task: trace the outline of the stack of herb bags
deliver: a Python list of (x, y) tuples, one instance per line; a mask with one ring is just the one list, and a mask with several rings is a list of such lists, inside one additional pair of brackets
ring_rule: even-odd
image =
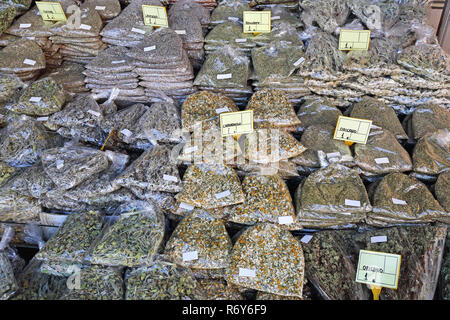
[(88, 7), (97, 11), (104, 22), (107, 23), (111, 20), (118, 16), (121, 12), (121, 6), (119, 1), (117, 0), (87, 0), (83, 2), (83, 7)]
[(188, 95), (197, 91), (193, 84), (193, 68), (186, 52), (183, 48), (183, 43), (181, 38), (174, 30), (167, 28), (160, 28), (149, 35), (136, 46), (132, 48), (127, 52), (127, 56), (133, 59), (134, 70), (139, 76), (139, 86), (144, 88), (146, 97), (148, 101), (155, 102), (167, 101), (167, 97), (181, 103)]
[(295, 199), (298, 223), (305, 227), (314, 228), (342, 228), (353, 225), (364, 220), (367, 213), (372, 212), (372, 206), (369, 201), (369, 198), (362, 180), (356, 171), (337, 163), (333, 163), (328, 166), (320, 169), (310, 174), (298, 187), (295, 193)]
[(94, 93), (97, 99), (105, 99), (109, 97), (114, 89), (119, 92), (115, 94), (115, 100), (122, 101), (146, 102), (147, 99), (143, 88), (139, 86), (138, 74), (135, 71), (134, 59), (127, 56), (128, 50), (126, 47), (112, 46), (103, 51), (96, 57), (86, 65), (86, 69), (83, 73), (86, 77), (85, 79), (86, 87)]
[(199, 5), (194, 2), (183, 0), (173, 5), (168, 12), (168, 20), (170, 28), (174, 30), (181, 38), (183, 42), (183, 47), (186, 51), (194, 68), (199, 69), (203, 63), (205, 53), (203, 48), (204, 44), (204, 32), (205, 28), (204, 26), (209, 24), (209, 14), (208, 10)]
[(38, 44), (34, 41), (26, 39), (20, 39), (13, 42), (1, 50), (0, 51), (0, 72), (10, 74), (15, 74), (23, 81), (36, 79), (46, 66), (46, 61), (44, 53)]
[(142, 5), (163, 6), (159, 0), (134, 0), (116, 17), (109, 22), (101, 31), (102, 41), (110, 45), (132, 47), (137, 45), (150, 34), (151, 34), (154, 28), (151, 26), (144, 25), (142, 10)]
[(304, 280), (305, 260), (303, 254), (302, 245), (286, 230), (277, 225), (269, 223), (259, 223), (244, 230), (238, 236), (231, 252), (231, 261), (229, 267), (227, 268), (225, 278), (229, 284), (235, 285), (277, 295), (302, 298)]

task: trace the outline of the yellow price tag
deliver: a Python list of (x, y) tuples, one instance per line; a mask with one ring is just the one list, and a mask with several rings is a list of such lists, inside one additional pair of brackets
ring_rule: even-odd
[(339, 45), (339, 50), (368, 50), (370, 41), (370, 30), (340, 30)]
[(372, 120), (368, 120), (348, 117), (343, 116), (339, 116), (338, 119), (333, 138), (337, 140), (348, 141), (356, 143), (366, 144), (368, 136), (370, 131)]
[(376, 290), (375, 294), (379, 294), (378, 287), (385, 287), (393, 289), (397, 289), (398, 285), (398, 280), (400, 271), (401, 257), (400, 255), (366, 250), (360, 250), (356, 278), (356, 282), (367, 284)]
[(253, 110), (247, 110), (245, 111), (234, 112), (222, 113), (220, 115), (220, 124), (221, 132), (223, 137), (232, 135), (247, 134), (253, 132)]
[(144, 25), (146, 25), (158, 27), (169, 27), (166, 8), (164, 6), (142, 5), (142, 9), (144, 21)]
[(67, 18), (63, 9), (60, 3), (56, 2), (52, 2), (36, 1), (36, 4), (40, 12), (41, 16), (44, 21), (67, 21)]
[(271, 33), (271, 11), (243, 11), (243, 33)]

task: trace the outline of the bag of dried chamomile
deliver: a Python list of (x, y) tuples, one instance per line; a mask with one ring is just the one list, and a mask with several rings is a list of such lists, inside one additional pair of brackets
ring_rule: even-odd
[(356, 144), (354, 148), (355, 154), (354, 160), (360, 171), (365, 177), (377, 176), (393, 172), (404, 172), (412, 170), (412, 162), (408, 153), (397, 140), (394, 134), (387, 130), (381, 129), (372, 129), (367, 140), (367, 144)]
[(450, 119), (450, 109), (443, 105), (430, 104), (432, 105), (425, 105), (417, 107), (414, 111), (409, 118), (409, 121), (404, 120), (407, 122), (407, 129), (409, 137), (413, 139), (420, 139), (428, 133), (433, 132), (440, 129), (444, 129), (449, 127)]
[(413, 161), (413, 171), (416, 176), (428, 180), (434, 180), (438, 174), (450, 170), (450, 132), (448, 128), (437, 130), (438, 131), (428, 133), (418, 141), (414, 148), (412, 157)]
[(372, 120), (372, 125), (377, 126), (389, 131), (394, 134), (397, 139), (409, 139), (403, 128), (393, 108), (378, 100), (367, 96), (365, 96), (361, 101), (357, 103), (351, 108), (350, 117), (358, 118), (363, 119)]
[(189, 166), (186, 171), (183, 178), (183, 189), (175, 197), (177, 201), (186, 203), (200, 208), (209, 209), (217, 208), (245, 202), (245, 198), (238, 175), (231, 167), (219, 164), (216, 165), (199, 163)]
[(382, 226), (389, 225), (430, 222), (440, 218), (450, 218), (450, 216), (439, 204), (425, 185), (421, 182), (414, 178), (401, 173), (391, 173), (383, 178), (376, 186), (371, 197), (373, 209), (372, 212), (367, 214), (366, 223), (377, 225), (378, 220)]
[(0, 300), (7, 300), (19, 289), (14, 273), (13, 267), (7, 253), (5, 249), (6, 249), (14, 234), (13, 228), (7, 227), (3, 233), (0, 243)]
[(175, 264), (164, 261), (156, 261), (150, 266), (127, 269), (125, 276), (125, 285), (126, 289), (125, 296), (125, 300), (204, 300), (206, 297), (204, 290), (199, 284), (189, 269), (179, 267)]
[(232, 100), (224, 96), (207, 91), (199, 91), (199, 92), (189, 95), (182, 105), (181, 114), (182, 127), (183, 131), (193, 132), (195, 127), (201, 125), (200, 129), (207, 129), (212, 124), (218, 127), (219, 125), (219, 114), (225, 112), (237, 112), (239, 109)]
[(91, 266), (75, 270), (78, 272), (68, 279), (68, 288), (65, 293), (60, 298), (60, 300), (123, 300), (125, 290), (122, 276), (123, 272), (122, 268), (113, 267), (95, 266)]
[(450, 188), (450, 170), (444, 172), (439, 175), (435, 185), (434, 186), (434, 191), (436, 198), (444, 209), (448, 212), (450, 212), (450, 197), (448, 196), (448, 192)]
[(172, 150), (169, 146), (159, 145), (155, 145), (148, 149), (138, 158), (125, 169), (115, 180), (118, 185), (129, 189), (139, 197), (144, 197), (145, 193), (152, 192), (167, 192), (176, 193), (182, 190), (181, 180), (176, 163), (176, 157), (172, 155)]
[(304, 278), (305, 261), (301, 244), (286, 230), (277, 225), (269, 223), (259, 223), (254, 226), (248, 228), (239, 236), (234, 245), (232, 251), (230, 264), (226, 271), (226, 279), (228, 283), (270, 293), (286, 296), (291, 296), (302, 297)]
[(218, 279), (197, 279), (198, 282), (205, 292), (206, 297), (204, 298), (207, 300), (244, 300), (243, 296), (236, 287), (236, 286), (229, 284), (224, 280)]
[(242, 182), (242, 186), (246, 199), (244, 203), (224, 208), (227, 209), (227, 213), (226, 219), (235, 223), (251, 225), (261, 222), (268, 222), (278, 224), (290, 230), (294, 230), (301, 229), (301, 226), (294, 223), (296, 219), (294, 206), (287, 186), (283, 179), (277, 175), (246, 175)]
[(358, 222), (364, 219), (367, 213), (371, 211), (372, 209), (364, 184), (356, 171), (339, 164), (330, 164), (328, 167), (322, 168), (312, 173), (300, 184), (295, 193), (295, 204), (297, 211), (297, 221), (304, 227), (320, 228), (325, 227), (339, 227)]
[(156, 203), (149, 201), (135, 201), (121, 205), (117, 210), (115, 217), (110, 224), (106, 226), (102, 233), (90, 251), (90, 263), (98, 265), (136, 267), (151, 264), (161, 245), (164, 238), (165, 230), (165, 221), (163, 213)]
[(302, 172), (308, 172), (316, 170), (329, 164), (335, 162), (351, 166), (353, 163), (353, 157), (350, 148), (342, 141), (333, 139), (335, 127), (327, 124), (314, 124), (307, 127), (302, 134), (300, 142), (306, 149), (306, 151), (290, 160), (299, 167), (296, 169)]
[(84, 262), (89, 252), (89, 248), (100, 235), (103, 224), (103, 218), (100, 213), (93, 211), (88, 212), (74, 213), (69, 215), (62, 226), (58, 230), (45, 244), (35, 256), (39, 260), (54, 264), (68, 263), (78, 265)]
[(99, 150), (74, 144), (66, 144), (65, 147), (48, 149), (42, 152), (41, 160), (45, 171), (52, 180), (58, 189), (65, 190), (73, 188), (89, 178), (93, 175), (107, 169), (109, 164), (107, 154)]
[(187, 214), (174, 230), (165, 247), (164, 254), (171, 261), (183, 267), (195, 269), (223, 269), (228, 266), (232, 244), (231, 240), (225, 228), (223, 221), (214, 217), (207, 211), (200, 209), (195, 209)]
[(10, 122), (7, 126), (0, 131), (0, 160), (13, 167), (25, 167), (30, 166), (37, 162), (41, 156), (41, 154), (44, 150), (52, 147), (55, 141), (45, 129), (45, 128), (42, 124), (27, 116), (22, 116), (15, 121)]
[(276, 89), (263, 89), (253, 94), (253, 95), (247, 105), (246, 110), (253, 110), (253, 117), (255, 126), (268, 124), (271, 127), (281, 127), (279, 128), (293, 127), (302, 124), (295, 113), (293, 106), (288, 97), (283, 91)]

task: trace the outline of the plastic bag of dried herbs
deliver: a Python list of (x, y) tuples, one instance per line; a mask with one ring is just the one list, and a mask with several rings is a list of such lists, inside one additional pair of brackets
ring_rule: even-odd
[(434, 186), (434, 190), (436, 197), (436, 198), (444, 209), (448, 212), (450, 212), (450, 197), (448, 197), (448, 191), (450, 188), (450, 170), (444, 172), (439, 175), (435, 185)]
[(23, 223), (33, 221), (39, 221), (39, 214), (41, 213), (42, 209), (39, 204), (38, 200), (31, 197), (20, 194), (11, 190), (6, 186), (0, 190), (0, 221), (6, 222)]
[(16, 11), (14, 7), (14, 6), (11, 5), (6, 3), (0, 2), (0, 35), (11, 25), (16, 15)]
[(202, 300), (206, 299), (206, 294), (203, 288), (197, 281), (191, 272), (187, 269), (179, 267), (174, 264), (163, 261), (157, 261), (150, 266), (137, 268), (127, 269), (125, 276), (125, 284), (126, 288), (125, 297), (126, 300)]
[(123, 270), (120, 268), (114, 267), (91, 266), (77, 270), (79, 273), (74, 276), (79, 278), (79, 284), (76, 277), (73, 282), (64, 295), (61, 296), (61, 300), (123, 300), (125, 290), (122, 276)]
[(183, 103), (181, 110), (182, 129), (185, 131), (194, 132), (194, 125), (202, 125), (203, 130), (209, 127), (212, 121), (218, 128), (219, 124), (219, 114), (223, 112), (234, 112), (239, 111), (239, 109), (232, 100), (222, 95), (215, 94), (207, 91), (202, 91), (189, 95)]
[(100, 150), (73, 144), (74, 145), (69, 144), (61, 148), (54, 148), (45, 150), (42, 154), (42, 164), (45, 171), (59, 189), (66, 190), (75, 187), (93, 175), (106, 169), (109, 163), (106, 154)]
[(299, 5), (302, 9), (301, 18), (307, 26), (312, 26), (314, 22), (325, 32), (332, 33), (340, 26), (344, 24), (350, 14), (350, 10), (347, 1), (335, 0), (330, 1), (326, 0), (303, 0), (299, 1)]
[(444, 129), (449, 127), (450, 119), (450, 110), (448, 107), (441, 105), (423, 105), (425, 106), (420, 106), (415, 109), (407, 123), (408, 127), (408, 135), (413, 139), (419, 139), (428, 133), (433, 132), (439, 129)]
[(36, 42), (23, 38), (12, 43), (0, 51), (0, 72), (10, 73), (14, 73), (18, 74), (19, 78), (23, 79), (26, 76), (21, 76), (21, 74), (30, 73), (37, 76), (37, 72), (45, 68), (46, 64), (44, 52), (42, 50)]
[(205, 292), (205, 299), (210, 300), (244, 300), (243, 296), (235, 286), (227, 283), (226, 281), (217, 279), (198, 279), (198, 284), (202, 287)]
[(339, 226), (362, 221), (365, 217), (366, 213), (370, 212), (372, 209), (364, 184), (356, 171), (348, 168), (339, 164), (330, 164), (328, 167), (322, 168), (310, 174), (301, 184), (297, 189), (295, 193), (295, 201), (296, 205), (298, 222), (305, 227), (312, 227)]
[(119, 175), (116, 180), (116, 183), (133, 191), (139, 197), (148, 192), (170, 192), (175, 193), (180, 192), (182, 188), (181, 183), (181, 179), (175, 161), (172, 157), (170, 147), (162, 145), (157, 145), (148, 149)]
[(271, 127), (290, 127), (300, 125), (300, 121), (295, 113), (293, 106), (288, 97), (283, 91), (276, 89), (264, 89), (255, 93), (254, 93), (247, 105), (246, 110), (253, 110), (253, 117), (255, 125), (265, 125), (267, 124)]
[(201, 208), (207, 209), (211, 209), (241, 203), (245, 201), (245, 197), (238, 177), (235, 171), (231, 168), (224, 165), (196, 164), (189, 166), (183, 177), (183, 190), (175, 196), (176, 200)]
[(243, 21), (243, 11), (251, 11), (251, 9), (247, 2), (240, 0), (225, 0), (220, 2), (218, 6), (215, 8), (211, 15), (211, 24), (214, 25), (223, 23), (227, 21)]
[(306, 151), (290, 160), (299, 167), (296, 168), (306, 172), (327, 166), (328, 164), (337, 162), (342, 164), (351, 166), (353, 163), (353, 157), (350, 148), (344, 143), (346, 142), (333, 139), (335, 128), (335, 123), (333, 126), (326, 124), (314, 124), (307, 127), (303, 133), (300, 142), (306, 149)]
[(442, 218), (450, 218), (450, 216), (439, 204), (425, 185), (421, 182), (414, 178), (401, 173), (393, 173), (384, 177), (377, 185), (371, 197), (373, 209), (367, 216), (369, 218), (365, 221), (369, 224), (373, 221), (381, 220), (383, 222), (394, 224), (406, 223), (429, 222)]
[(445, 171), (450, 170), (450, 132), (448, 128), (442, 129), (427, 134), (419, 140), (414, 148), (412, 157), (413, 161), (413, 171), (420, 176), (435, 176)]
[(8, 165), (8, 164), (1, 162), (0, 163), (0, 187), (1, 187), (7, 183), (14, 177), (18, 174), (22, 172), (22, 169), (13, 167)]
[(372, 124), (380, 127), (393, 133), (397, 139), (407, 139), (408, 137), (402, 127), (393, 108), (388, 106), (382, 102), (374, 98), (368, 97), (366, 96), (359, 102), (354, 105), (353, 106), (350, 113), (350, 117), (372, 120)]
[(13, 237), (14, 231), (11, 227), (7, 227), (3, 233), (0, 243), (0, 300), (6, 300), (13, 295), (18, 288), (18, 285), (15, 277), (13, 268), (10, 261), (6, 251), (5, 250), (9, 243)]
[(90, 251), (90, 261), (94, 264), (110, 266), (119, 266), (136, 267), (151, 264), (163, 241), (165, 232), (165, 219), (159, 207), (154, 202), (135, 201), (121, 205), (116, 211), (117, 221), (113, 222), (106, 226), (102, 233)]
[(0, 74), (0, 103), (6, 102), (10, 102), (13, 98), (24, 85), (24, 84), (20, 79), (20, 78), (15, 75), (11, 74), (2, 74), (4, 73)]
[(226, 271), (226, 278), (227, 282), (244, 287), (285, 296), (291, 296), (302, 297), (305, 262), (301, 245), (289, 232), (276, 225), (268, 223), (261, 223), (246, 229), (239, 237), (234, 245), (231, 255), (231, 261), (229, 266)]
[(65, 102), (65, 93), (61, 85), (51, 78), (48, 77), (34, 82), (23, 91), (17, 103), (10, 104), (9, 109), (14, 112), (34, 116), (47, 116), (60, 110), (63, 106)]
[(56, 264), (61, 263), (65, 263), (82, 264), (87, 256), (89, 248), (100, 235), (103, 223), (102, 215), (93, 211), (79, 213), (73, 213), (69, 215), (64, 223), (58, 230), (45, 244), (35, 257), (39, 260)]
[(50, 190), (54, 187), (52, 180), (48, 177), (43, 169), (41, 165), (35, 165), (24, 170), (16, 176), (10, 180), (7, 184), (7, 188), (22, 195), (32, 197), (38, 199), (45, 193)]
[(239, 161), (239, 157), (236, 165), (236, 169), (239, 176), (244, 176), (248, 174), (265, 174), (270, 175), (272, 174), (279, 175), (281, 178), (286, 179), (294, 178), (299, 176), (296, 166), (292, 161), (288, 160), (283, 160), (275, 163), (271, 163), (263, 164), (247, 160), (243, 161)]
[(301, 105), (297, 114), (298, 118), (300, 119), (301, 123), (298, 127), (299, 131), (304, 131), (308, 127), (312, 125), (326, 125), (335, 126), (337, 122), (338, 117), (342, 114), (340, 110), (331, 104), (328, 100), (320, 98), (315, 99), (308, 99)]
[(121, 6), (119, 1), (117, 0), (86, 0), (81, 7), (81, 8), (86, 7), (88, 7), (93, 10), (96, 10), (102, 19), (107, 21), (112, 19), (116, 17), (120, 14), (121, 10)]
[(165, 256), (173, 262), (181, 266), (196, 269), (223, 269), (228, 266), (232, 245), (231, 240), (225, 228), (223, 221), (215, 218), (208, 212), (200, 209), (195, 209), (184, 217), (184, 218), (177, 226), (166, 244), (164, 251)]
[(7, 127), (3, 128), (0, 132), (0, 159), (11, 166), (18, 167), (23, 167), (30, 166), (37, 162), (39, 159), (43, 150), (47, 149), (53, 146), (54, 140), (46, 131), (44, 126), (42, 124), (35, 120), (26, 116), (22, 116), (15, 121), (9, 123)]
[(356, 144), (354, 148), (355, 152), (355, 163), (359, 168), (362, 174), (368, 177), (373, 176), (380, 175), (392, 172), (401, 172), (410, 171), (412, 168), (412, 164), (411, 159), (408, 153), (400, 144), (396, 139), (395, 135), (388, 130), (380, 129), (372, 129), (367, 140), (367, 144)]

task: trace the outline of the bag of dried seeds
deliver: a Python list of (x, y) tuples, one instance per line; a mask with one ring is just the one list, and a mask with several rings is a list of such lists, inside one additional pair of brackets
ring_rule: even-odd
[(37, 162), (41, 156), (42, 151), (53, 146), (54, 140), (46, 131), (44, 126), (42, 124), (35, 120), (26, 116), (22, 116), (15, 121), (10, 122), (7, 127), (3, 128), (0, 132), (0, 159), (11, 166), (18, 167), (23, 167), (30, 166)]
[(137, 267), (151, 264), (161, 245), (164, 238), (165, 230), (165, 219), (160, 209), (155, 203), (147, 201), (134, 201), (129, 203), (124, 204), (117, 209), (117, 221), (113, 222), (106, 226), (102, 233), (90, 251), (90, 260), (92, 264), (111, 266), (116, 266)]
[(126, 300), (202, 300), (206, 299), (206, 294), (191, 272), (187, 269), (179, 267), (174, 264), (163, 261), (157, 261), (150, 266), (128, 269), (125, 274), (125, 284), (126, 288), (125, 297)]
[(363, 220), (368, 212), (372, 209), (365, 187), (361, 179), (355, 170), (346, 167), (339, 164), (330, 164), (328, 167), (322, 168), (310, 174), (301, 184), (297, 189), (295, 193), (295, 201), (297, 212), (297, 219), (300, 224), (305, 227), (336, 227), (343, 226)]
[(173, 262), (183, 267), (195, 269), (223, 269), (228, 266), (232, 245), (231, 240), (225, 228), (223, 221), (215, 218), (208, 212), (200, 209), (196, 209), (184, 216), (184, 218), (177, 226), (166, 244), (164, 251), (165, 256)]
[(425, 178), (430, 177), (434, 177), (442, 172), (450, 170), (450, 158), (449, 154), (450, 150), (450, 132), (448, 128), (437, 130), (437, 131), (428, 133), (418, 141), (414, 148), (412, 157), (413, 161), (413, 170), (417, 175)]
[(244, 202), (245, 198), (239, 178), (233, 169), (224, 165), (196, 164), (189, 166), (183, 177), (183, 190), (175, 196), (176, 200), (201, 208), (210, 209), (227, 206)]
[(396, 139), (395, 135), (389, 131), (384, 129), (372, 129), (367, 140), (367, 144), (356, 144), (354, 148), (355, 152), (355, 163), (359, 168), (361, 173), (366, 177), (381, 175), (392, 172), (404, 172), (412, 170), (412, 162), (408, 153), (400, 144)]
[(366, 223), (371, 224), (372, 220), (376, 226), (377, 219), (386, 224), (393, 224), (430, 222), (442, 218), (450, 219), (450, 214), (445, 211), (434, 198), (432, 194), (424, 184), (416, 179), (401, 173), (391, 173), (383, 178), (377, 185), (371, 197), (373, 209), (367, 216)]
[(73, 213), (69, 215), (62, 226), (58, 230), (45, 244), (42, 248), (36, 255), (36, 259), (54, 264), (65, 263), (69, 263), (78, 265), (83, 263), (88, 253), (89, 248), (100, 235), (103, 223), (103, 218), (101, 214), (93, 211), (79, 213)]
[(244, 287), (285, 296), (291, 296), (302, 297), (302, 293), (304, 278), (305, 261), (301, 244), (286, 230), (284, 230), (279, 226), (269, 223), (261, 223), (246, 229), (238, 238), (232, 250), (230, 264), (226, 271), (226, 278), (227, 282)]

